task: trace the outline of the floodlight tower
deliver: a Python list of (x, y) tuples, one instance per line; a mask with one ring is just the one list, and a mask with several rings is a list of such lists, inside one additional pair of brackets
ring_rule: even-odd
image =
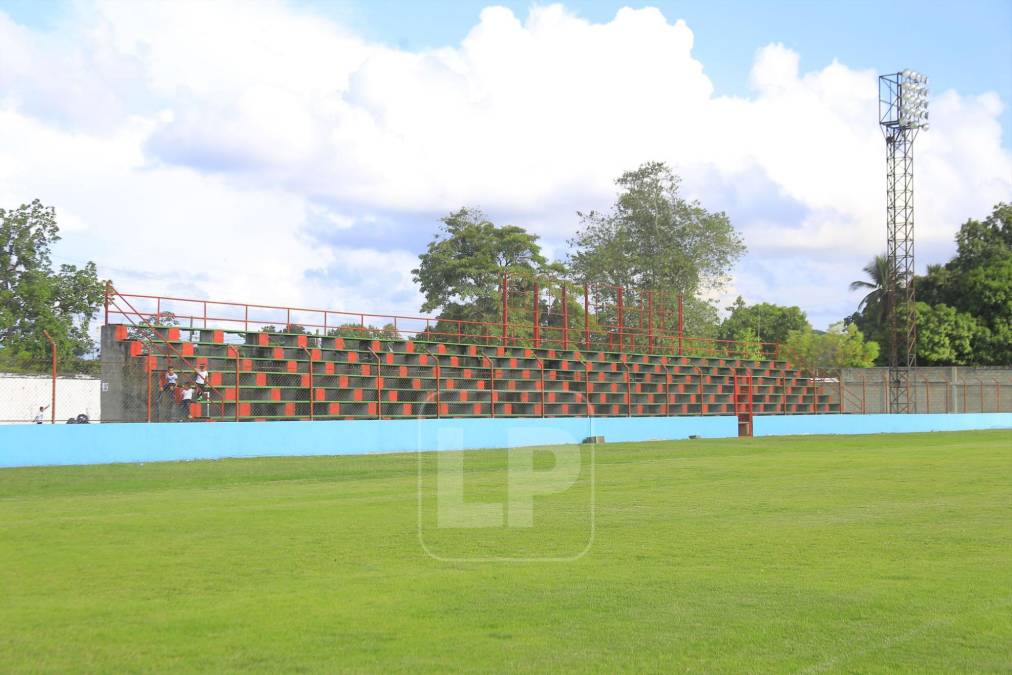
[(916, 365), (916, 315), (914, 309), (914, 223), (913, 144), (919, 130), (928, 130), (927, 77), (910, 69), (879, 77), (879, 122), (886, 140), (887, 156), (887, 234), (888, 276), (885, 281), (886, 303), (889, 328), (889, 411), (895, 413), (913, 412), (909, 386), (912, 368)]

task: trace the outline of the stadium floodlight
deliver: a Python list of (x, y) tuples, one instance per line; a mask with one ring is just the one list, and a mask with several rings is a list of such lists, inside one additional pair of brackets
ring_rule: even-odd
[(913, 143), (919, 131), (928, 129), (928, 77), (909, 68), (899, 72), (879, 77), (879, 123), (885, 137), (887, 149), (887, 249), (889, 272), (886, 282), (886, 308), (889, 325), (889, 411), (895, 413), (914, 412), (910, 392), (911, 369), (916, 365), (916, 313), (906, 309), (914, 307)]

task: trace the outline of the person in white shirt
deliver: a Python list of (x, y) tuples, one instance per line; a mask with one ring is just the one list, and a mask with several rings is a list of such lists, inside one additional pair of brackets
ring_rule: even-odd
[(209, 374), (206, 365), (200, 365), (195, 372), (196, 398), (199, 399), (204, 393), (207, 387), (207, 382)]
[(34, 418), (34, 423), (39, 425), (43, 424), (45, 410), (50, 406), (40, 406), (37, 414)]
[(182, 397), (180, 403), (183, 415), (187, 420), (191, 417), (190, 412), (190, 405), (193, 401), (194, 393), (193, 383), (187, 382), (182, 389)]
[(173, 367), (169, 365), (164, 377), (164, 382), (163, 391), (172, 391), (177, 385), (178, 377), (178, 373), (175, 372)]

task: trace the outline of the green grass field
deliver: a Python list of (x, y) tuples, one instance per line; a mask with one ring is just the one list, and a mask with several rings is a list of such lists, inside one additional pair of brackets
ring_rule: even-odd
[[(593, 491), (587, 481), (537, 503), (534, 528), (458, 531), (434, 529), (426, 493), (435, 459), (411, 455), (279, 459), (0, 470), (0, 671), (16, 671), (616, 671), (623, 670), (717, 672), (1009, 671), (1012, 667), (1012, 436), (1008, 431), (892, 436), (771, 438), (603, 445), (595, 449)], [(587, 500), (593, 494), (593, 542), (586, 554), (571, 562), (444, 562), (425, 554), (419, 540), (420, 522), (427, 545), (455, 553), (528, 554), (583, 548), (588, 531)], [(501, 499), (505, 477), (505, 452), (480, 450), (465, 455), (467, 500)]]

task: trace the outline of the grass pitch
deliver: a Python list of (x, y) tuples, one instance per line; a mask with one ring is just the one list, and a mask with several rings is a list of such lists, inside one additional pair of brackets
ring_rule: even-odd
[[(0, 671), (541, 671), (1007, 671), (1012, 668), (1012, 441), (1009, 431), (891, 436), (774, 438), (604, 445), (595, 449), (594, 540), (586, 554), (572, 562), (445, 562), (428, 557), (419, 543), (420, 503), (419, 459), (413, 455), (279, 459), (0, 470)], [(503, 544), (527, 550), (582, 544), (587, 533), (587, 485), (542, 500), (534, 529), (516, 532), (426, 530), (435, 546), (464, 547), (475, 555)], [(483, 450), (465, 455), (468, 501), (502, 498), (506, 453)]]

